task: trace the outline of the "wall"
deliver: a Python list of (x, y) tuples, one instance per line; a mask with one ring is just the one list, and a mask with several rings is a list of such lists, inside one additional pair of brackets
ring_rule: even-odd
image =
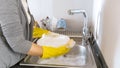
[[(67, 14), (67, 11), (70, 9), (83, 9), (87, 11), (89, 18), (89, 23), (91, 22), (92, 12), (92, 8), (93, 0), (28, 0), (28, 3), (31, 11), (37, 21), (40, 22), (40, 20), (46, 17), (46, 16), (50, 16), (51, 19), (54, 17), (58, 19), (63, 18), (67, 21), (68, 29), (74, 30), (78, 29), (76, 30), (81, 30), (81, 28), (83, 24), (82, 25), (83, 19), (82, 14), (75, 15), (71, 16)], [(73, 29), (73, 26), (77, 26), (75, 27)]]
[(120, 7), (119, 9), (120, 4), (120, 0), (94, 0), (93, 9), (93, 19), (92, 17), (93, 25), (91, 26), (95, 27), (93, 29), (94, 35), (100, 48), (107, 63), (109, 67), (110, 68), (120, 68), (120, 48), (119, 50), (120, 46), (120, 29), (119, 31), (120, 27)]
[(92, 27), (94, 28), (92, 28), (94, 35), (95, 39), (96, 39), (99, 46), (100, 48), (101, 42), (102, 28), (102, 16), (104, 3), (104, 0), (94, 0), (93, 5), (93, 10), (92, 23)]
[(52, 17), (53, 15), (53, 11), (52, 2), (53, 4), (52, 0), (28, 0), (28, 2), (29, 8), (34, 17), (36, 21), (40, 22), (41, 19), (46, 17), (47, 16)]
[(120, 68), (120, 29), (119, 31), (120, 27), (120, 6), (119, 8), (120, 4), (120, 0), (106, 0), (105, 3), (103, 11), (103, 17), (102, 15), (103, 19), (103, 23), (102, 21), (103, 27), (103, 32), (101, 46), (102, 52), (106, 60), (109, 67), (110, 68)]
[(83, 24), (82, 21), (83, 23), (83, 15), (81, 14), (71, 15), (73, 16), (69, 15), (68, 15), (67, 11), (70, 9), (81, 9), (86, 10), (89, 18), (89, 21), (88, 21), (90, 24), (92, 17), (92, 7), (93, 1), (91, 0), (53, 0), (53, 13), (54, 17), (59, 18), (61, 17), (66, 19), (66, 20), (68, 24), (68, 29), (76, 31), (78, 31), (83, 28), (81, 28)]

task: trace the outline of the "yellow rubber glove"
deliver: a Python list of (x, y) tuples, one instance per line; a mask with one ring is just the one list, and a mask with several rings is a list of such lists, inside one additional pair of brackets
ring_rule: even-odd
[(49, 32), (49, 31), (41, 28), (35, 27), (33, 30), (33, 38), (39, 38), (44, 34), (50, 33)]
[(43, 46), (43, 54), (41, 58), (44, 59), (48, 58), (55, 57), (66, 54), (67, 53), (68, 53), (71, 48), (70, 49), (70, 45), (72, 45), (74, 41), (73, 40), (69, 40), (68, 43), (57, 48), (45, 46)]

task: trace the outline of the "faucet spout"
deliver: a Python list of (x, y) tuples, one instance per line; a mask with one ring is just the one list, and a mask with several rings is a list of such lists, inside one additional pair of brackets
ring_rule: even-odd
[(85, 44), (87, 40), (88, 35), (87, 37), (88, 33), (88, 28), (87, 24), (88, 26), (88, 21), (86, 20), (88, 20), (86, 11), (85, 10), (75, 9), (70, 9), (69, 11), (68, 9), (68, 14), (71, 15), (82, 13), (84, 17), (84, 20), (83, 25), (84, 23), (83, 28), (83, 33), (82, 44), (85, 45), (87, 44)]

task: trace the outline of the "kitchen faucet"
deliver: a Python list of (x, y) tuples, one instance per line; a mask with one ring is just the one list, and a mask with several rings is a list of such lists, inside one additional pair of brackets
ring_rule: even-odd
[(71, 15), (82, 13), (84, 17), (84, 23), (83, 21), (84, 26), (83, 24), (83, 30), (82, 35), (83, 33), (82, 41), (82, 45), (87, 45), (86, 42), (87, 44), (88, 34), (88, 30), (87, 23), (88, 25), (87, 21), (88, 23), (87, 19), (88, 20), (86, 11), (85, 10), (75, 9), (70, 9), (69, 11), (68, 9), (68, 14)]

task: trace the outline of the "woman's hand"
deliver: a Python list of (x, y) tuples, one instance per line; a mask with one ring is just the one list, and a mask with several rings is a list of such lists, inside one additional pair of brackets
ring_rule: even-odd
[(72, 48), (75, 43), (74, 40), (70, 39), (72, 40), (69, 40), (67, 44), (61, 46), (56, 48), (54, 47), (42, 46), (43, 50), (43, 54), (41, 58), (45, 59), (46, 58), (56, 57), (62, 55), (63, 55), (69, 52), (71, 48), (72, 45)]
[(46, 34), (50, 32), (50, 31), (40, 28), (37, 27), (33, 29), (33, 38), (38, 38), (42, 37), (43, 34)]

